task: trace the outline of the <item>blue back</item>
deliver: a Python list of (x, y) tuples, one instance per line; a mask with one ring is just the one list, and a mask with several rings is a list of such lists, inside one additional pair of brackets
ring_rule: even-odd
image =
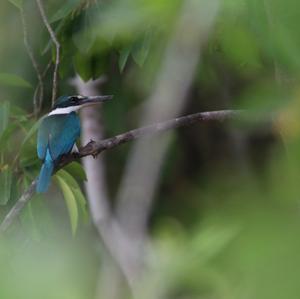
[(38, 157), (42, 160), (49, 160), (56, 161), (61, 155), (66, 154), (70, 152), (77, 139), (80, 135), (80, 122), (79, 118), (75, 112), (68, 114), (61, 114), (48, 116), (44, 118), (40, 126), (38, 133), (37, 145), (37, 149)]

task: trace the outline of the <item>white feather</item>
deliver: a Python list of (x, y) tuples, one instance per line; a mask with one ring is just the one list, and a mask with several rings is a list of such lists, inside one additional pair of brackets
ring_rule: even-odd
[(48, 114), (48, 116), (53, 115), (64, 114), (68, 114), (74, 111), (76, 111), (83, 107), (81, 106), (69, 106), (71, 107), (61, 108), (57, 108), (52, 111)]
[(72, 151), (70, 152), (74, 153), (78, 153), (79, 151), (78, 146), (77, 148), (76, 142), (73, 146)]

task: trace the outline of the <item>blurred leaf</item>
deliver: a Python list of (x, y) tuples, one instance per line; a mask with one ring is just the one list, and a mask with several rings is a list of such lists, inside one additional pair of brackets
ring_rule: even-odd
[(63, 28), (60, 37), (62, 47), (61, 54), (61, 61), (60, 66), (59, 73), (62, 78), (69, 77), (74, 75), (74, 64), (73, 60), (75, 55), (78, 51), (74, 45), (74, 44), (70, 38), (72, 33), (68, 31), (66, 33)]
[(10, 103), (8, 102), (4, 102), (0, 104), (0, 136), (6, 129), (8, 124), (10, 111)]
[(257, 70), (261, 64), (260, 60), (259, 45), (255, 35), (247, 29), (240, 26), (226, 26), (222, 28), (221, 37), (221, 46), (223, 50), (225, 55), (234, 66), (239, 68), (241, 67), (245, 68), (248, 72)]
[(138, 41), (133, 47), (132, 54), (132, 56), (135, 61), (140, 67), (144, 65), (145, 62), (148, 55), (151, 43), (152, 36), (152, 32), (150, 30), (146, 32), (142, 40)]
[(18, 117), (18, 121), (21, 118), (25, 120), (28, 120), (27, 116), (27, 112), (22, 108), (18, 106), (14, 105), (13, 104), (10, 108), (11, 112), (11, 115), (15, 116), (13, 117)]
[(73, 162), (64, 167), (64, 171), (65, 170), (75, 178), (78, 180), (85, 181), (87, 180), (86, 174), (84, 169), (82, 165), (78, 162)]
[(0, 146), (1, 150), (3, 150), (7, 147), (9, 143), (8, 142), (10, 138), (13, 134), (18, 128), (18, 124), (15, 122), (12, 123), (11, 122), (3, 132), (0, 138)]
[(39, 165), (40, 163), (39, 159), (37, 158), (36, 147), (34, 146), (27, 146), (22, 149), (22, 150), (20, 158), (20, 165), (24, 172), (24, 168), (33, 167), (31, 166)]
[(120, 71), (121, 72), (123, 72), (124, 69), (127, 62), (127, 61), (132, 49), (132, 46), (129, 46), (124, 48), (120, 51), (119, 60), (118, 58), (118, 63)]
[(23, 6), (23, 0), (9, 0), (9, 2), (10, 2), (16, 7), (21, 10)]
[(291, 99), (291, 95), (289, 89), (284, 88), (277, 85), (273, 82), (260, 82), (255, 85), (245, 89), (237, 101), (237, 109), (250, 109), (257, 110), (268, 113), (271, 111), (278, 111), (282, 108), (288, 103), (289, 103)]
[[(96, 35), (92, 29), (92, 24), (91, 20), (92, 16), (90, 12), (91, 11), (88, 11), (84, 12), (83, 17), (77, 22), (81, 23), (74, 26), (73, 26), (76, 31), (72, 33), (72, 40), (78, 49), (81, 53), (85, 54), (90, 50), (93, 45), (95, 41)], [(77, 27), (81, 27), (79, 31)]]
[(107, 38), (114, 38), (127, 41), (134, 36), (138, 36), (151, 26), (165, 29), (169, 27), (181, 1), (175, 0), (167, 0), (163, 1), (159, 0), (152, 1), (146, 0), (137, 1), (127, 0), (121, 1), (111, 1), (110, 5), (105, 6), (100, 12), (99, 17), (95, 19), (95, 23), (94, 27), (98, 34)]
[(205, 262), (217, 255), (237, 236), (240, 231), (240, 227), (224, 227), (224, 224), (219, 226), (218, 225), (214, 226), (209, 225), (209, 226), (204, 228), (204, 230), (200, 231), (198, 235), (194, 238), (193, 242), (192, 247), (195, 251), (196, 255), (200, 255)]
[(68, 184), (61, 175), (57, 175), (55, 176), (60, 186), (64, 196), (68, 210), (69, 214), (72, 231), (73, 235), (75, 234), (77, 229), (78, 223), (78, 209), (76, 200), (73, 192)]
[(91, 68), (89, 57), (87, 57), (78, 53), (74, 58), (74, 66), (76, 71), (79, 75), (84, 81), (87, 81), (92, 78), (93, 74), (92, 67)]
[(6, 205), (8, 201), (9, 201), (11, 197), (12, 181), (12, 171), (7, 164), (4, 169), (0, 171), (0, 205)]
[(93, 44), (94, 40), (93, 36), (92, 36), (88, 30), (84, 29), (79, 33), (77, 33), (72, 35), (72, 39), (77, 49), (82, 53), (87, 53), (91, 48)]
[(21, 150), (23, 147), (37, 131), (43, 119), (43, 117), (41, 118), (37, 121), (34, 124), (30, 129), (26, 135), (21, 145)]
[(51, 18), (50, 16), (50, 23), (52, 23), (62, 19), (66, 17), (77, 7), (80, 2), (80, 0), (67, 0), (61, 7)]
[(17, 87), (32, 88), (31, 84), (30, 83), (26, 81), (22, 78), (14, 74), (4, 73), (0, 73), (0, 84)]

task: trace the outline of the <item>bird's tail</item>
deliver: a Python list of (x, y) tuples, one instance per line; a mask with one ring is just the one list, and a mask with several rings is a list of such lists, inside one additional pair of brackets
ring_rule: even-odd
[(51, 176), (53, 171), (54, 165), (52, 160), (45, 160), (43, 165), (42, 166), (39, 176), (36, 189), (37, 193), (43, 193), (47, 191), (49, 187), (51, 179)]

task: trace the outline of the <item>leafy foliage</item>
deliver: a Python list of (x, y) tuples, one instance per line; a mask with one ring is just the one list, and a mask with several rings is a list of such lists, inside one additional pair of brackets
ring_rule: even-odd
[(63, 178), (62, 176), (57, 175), (56, 177), (59, 184), (61, 188), (65, 198), (69, 213), (71, 224), (71, 226), (73, 234), (76, 232), (78, 221), (78, 210), (77, 205), (74, 194), (71, 188)]
[(17, 87), (21, 87), (30, 88), (32, 87), (30, 83), (27, 82), (27, 81), (20, 77), (16, 75), (12, 74), (4, 73), (0, 73), (0, 84), (2, 84)]
[(9, 2), (10, 2), (16, 7), (21, 10), (23, 6), (23, 0), (9, 0)]
[(50, 21), (51, 23), (56, 22), (69, 16), (76, 8), (80, 2), (80, 0), (68, 0), (70, 1), (66, 1), (55, 13), (50, 19)]
[[(255, 118), (264, 119), (263, 123), (208, 125), (201, 125), (178, 131), (169, 151), (149, 224), (152, 246), (146, 261), (149, 271), (140, 279), (141, 299), (154, 298), (203, 298), (232, 299), (249, 298), (298, 299), (300, 293), (298, 279), (300, 273), (299, 242), (300, 117), (299, 82), (300, 49), (299, 20), (300, 2), (293, 0), (223, 0), (220, 4), (214, 27), (202, 43), (201, 60), (182, 113), (230, 108), (251, 110)], [(103, 108), (104, 125), (108, 135), (114, 135), (138, 125), (141, 108), (153, 89), (166, 53), (166, 46), (172, 38), (185, 2), (180, 0), (116, 0), (112, 1), (80, 0), (56, 1), (42, 1), (61, 45), (60, 94), (70, 94), (74, 92), (67, 82), (77, 74), (85, 81), (105, 75), (109, 81), (101, 87), (103, 92), (115, 93), (115, 101)], [(73, 163), (56, 174), (51, 193), (35, 197), (21, 215), (17, 237), (12, 229), (11, 238), (0, 240), (0, 298), (93, 298), (100, 260), (106, 257), (90, 228), (83, 225), (88, 218), (86, 201), (82, 188), (86, 177), (80, 163)], [(54, 58), (54, 47), (38, 15), (34, 13), (34, 1), (9, 0), (0, 3), (1, 70), (0, 77), (0, 214), (1, 220), (23, 191), (38, 174), (40, 163), (36, 156), (36, 131), (39, 123), (32, 114), (32, 100), (37, 81), (22, 43), (18, 11), (10, 7), (10, 3), (27, 13), (29, 37), (42, 69)], [(130, 144), (106, 155), (109, 196), (117, 192)], [(51, 77), (48, 73), (45, 77), (45, 99), (41, 116), (50, 109)], [(210, 0), (196, 1), (197, 5), (208, 7)], [(127, 298), (125, 286), (120, 295)], [(189, 26), (193, 26), (193, 20), (187, 18)], [(189, 35), (188, 29), (181, 34)]]

